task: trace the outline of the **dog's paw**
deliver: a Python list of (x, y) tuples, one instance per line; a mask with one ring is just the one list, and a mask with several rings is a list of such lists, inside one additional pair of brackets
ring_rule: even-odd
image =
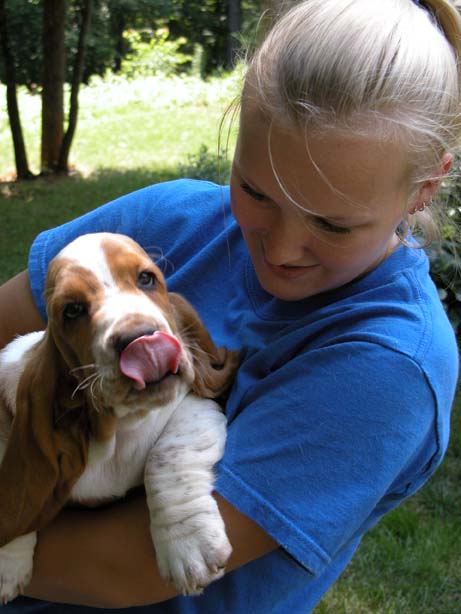
[(184, 522), (161, 529), (161, 536), (158, 535), (158, 527), (155, 531), (157, 535), (154, 541), (158, 566), (163, 578), (173, 584), (184, 595), (199, 595), (207, 585), (223, 576), (225, 572), (225, 567), (230, 556), (232, 549), (225, 532), (224, 526), (220, 517), (210, 522), (206, 514), (204, 523), (192, 518)]
[(17, 597), (24, 589), (30, 580), (32, 572), (33, 562), (33, 555), (36, 542), (36, 533), (30, 533), (14, 540), (0, 548), (0, 603), (5, 604)]

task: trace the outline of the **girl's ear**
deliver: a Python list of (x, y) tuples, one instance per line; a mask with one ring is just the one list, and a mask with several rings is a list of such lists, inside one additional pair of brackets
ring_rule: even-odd
[(424, 182), (416, 195), (412, 199), (410, 203), (409, 210), (411, 212), (419, 210), (423, 210), (425, 205), (431, 201), (443, 180), (449, 172), (452, 166), (455, 157), (450, 153), (446, 152), (442, 157), (438, 171), (434, 177)]
[(81, 400), (71, 397), (76, 385), (62, 367), (62, 362), (49, 330), (45, 336), (28, 354), (28, 361), (19, 383), (16, 400), (16, 410), (3, 459), (0, 468), (0, 547), (21, 535), (41, 528), (51, 521), (68, 500), (72, 487), (85, 468), (88, 450), (88, 415), (85, 407), (81, 407)]
[(195, 377), (192, 387), (192, 391), (199, 396), (207, 398), (218, 398), (229, 388), (238, 367), (238, 351), (230, 351), (223, 347), (217, 348), (194, 308), (182, 297), (175, 293), (169, 293), (169, 298), (175, 314), (176, 320), (180, 334), (185, 339), (192, 354)]

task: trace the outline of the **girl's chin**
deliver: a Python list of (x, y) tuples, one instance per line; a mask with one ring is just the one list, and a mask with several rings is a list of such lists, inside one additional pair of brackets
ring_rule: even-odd
[(273, 296), (281, 300), (290, 301), (296, 301), (308, 298), (323, 291), (314, 280), (308, 280), (307, 275), (295, 274), (296, 273), (277, 275), (268, 275), (266, 270), (266, 274), (258, 274), (259, 281), (264, 290)]

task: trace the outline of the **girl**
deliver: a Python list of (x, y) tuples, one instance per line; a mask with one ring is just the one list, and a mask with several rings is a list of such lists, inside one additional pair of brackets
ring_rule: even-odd
[(2, 340), (44, 326), (43, 285), (48, 261), (77, 234), (104, 230), (127, 233), (148, 248), (159, 248), (174, 268), (169, 275), (169, 289), (183, 293), (196, 307), (217, 343), (242, 349), (242, 364), (226, 408), (229, 425), (226, 453), (217, 471), (216, 495), (234, 550), (226, 575), (197, 598), (180, 597), (159, 577), (149, 535), (146, 507), (142, 496), (99, 511), (66, 510), (40, 535), (32, 580), (25, 593), (42, 601), (21, 597), (4, 610), (67, 610), (63, 603), (104, 607), (146, 606), (142, 611), (169, 613), (278, 613), (311, 611), (345, 568), (365, 533), (386, 513), (422, 486), (441, 462), (448, 442), (449, 416), (457, 378), (457, 350), (454, 336), (429, 276), (427, 258), (411, 236), (415, 221), (430, 234), (436, 190), (451, 166), (459, 125), (459, 92), (460, 18), (446, 0), (307, 0), (293, 7), (275, 26), (249, 64), (241, 100), (241, 123), (229, 190), (204, 182), (181, 181), (154, 186), (120, 199), (58, 229), (41, 234), (32, 247), (28, 270), (1, 288)]

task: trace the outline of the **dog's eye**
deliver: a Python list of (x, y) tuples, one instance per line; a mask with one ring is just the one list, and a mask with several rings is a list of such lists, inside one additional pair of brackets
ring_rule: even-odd
[(86, 307), (84, 303), (76, 302), (71, 302), (65, 306), (63, 314), (66, 319), (71, 320), (76, 319), (86, 313)]
[(154, 288), (156, 284), (156, 278), (153, 272), (148, 271), (144, 271), (139, 274), (137, 282), (139, 288), (144, 289), (142, 290), (150, 289)]

